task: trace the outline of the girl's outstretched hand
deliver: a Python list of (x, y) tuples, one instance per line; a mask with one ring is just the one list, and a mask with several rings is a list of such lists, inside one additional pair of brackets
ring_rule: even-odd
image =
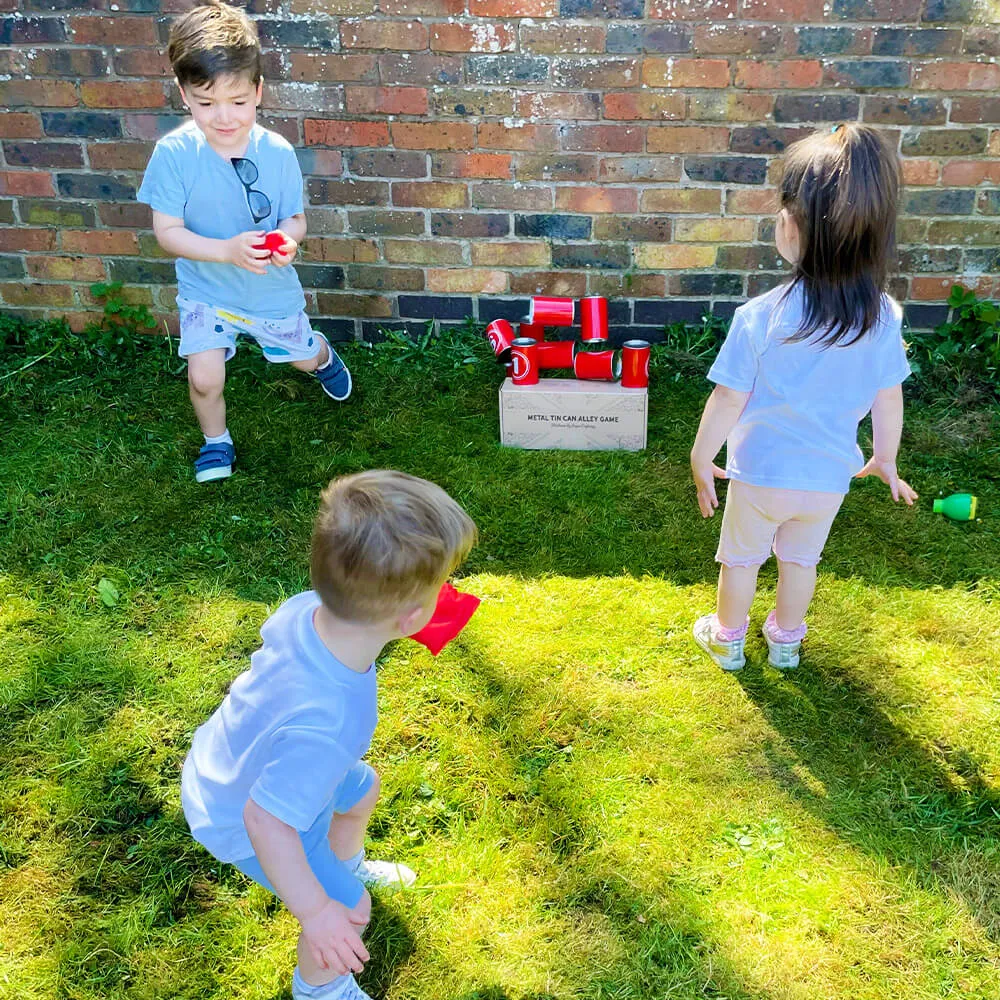
[(856, 474), (855, 478), (862, 478), (873, 475), (880, 479), (889, 486), (894, 501), (904, 500), (907, 504), (912, 506), (918, 495), (909, 484), (898, 476), (896, 466), (894, 462), (879, 461), (874, 455), (866, 464), (860, 472)]
[(714, 479), (727, 479), (726, 471), (713, 463), (699, 464), (692, 463), (692, 472), (697, 491), (697, 499), (701, 514), (705, 519), (713, 516), (718, 503)]

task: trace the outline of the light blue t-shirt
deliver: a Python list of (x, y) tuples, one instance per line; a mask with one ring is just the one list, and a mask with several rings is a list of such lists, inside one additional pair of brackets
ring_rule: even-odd
[[(255, 123), (244, 156), (256, 166), (259, 178), (250, 186), (264, 193), (270, 202), (272, 214), (255, 223), (247, 199), (247, 193), (231, 161), (213, 150), (196, 124), (189, 120), (157, 142), (136, 198), (162, 214), (183, 219), (186, 229), (208, 238), (227, 239), (242, 232), (254, 230), (269, 231), (277, 228), (279, 221), (303, 212), (303, 180), (292, 146), (280, 136)], [(304, 294), (294, 267), (268, 266), (265, 275), (258, 275), (233, 265), (177, 258), (176, 267), (179, 297), (268, 319), (293, 317), (305, 308)]]
[(287, 600), (262, 626), (263, 645), (251, 657), (251, 668), (236, 678), (219, 708), (195, 733), (182, 780), (182, 806), (194, 837), (222, 862), (236, 862), (255, 855), (244, 824), (243, 811), (248, 798), (291, 827), (304, 833), (332, 805), (337, 789), (349, 770), (367, 753), (377, 721), (376, 672), (373, 665), (364, 674), (353, 671), (333, 656), (316, 633), (312, 617), (321, 600), (310, 590)]
[(910, 373), (901, 332), (902, 313), (899, 304), (884, 294), (880, 319), (873, 330), (852, 345), (821, 348), (814, 341), (786, 342), (799, 328), (804, 303), (801, 285), (784, 297), (788, 285), (782, 285), (737, 308), (728, 336), (707, 376), (711, 381), (751, 396), (727, 442), (727, 472), (730, 478), (758, 486), (846, 494), (853, 476), (865, 465), (857, 440), (858, 425), (873, 405), (877, 392), (902, 383)]

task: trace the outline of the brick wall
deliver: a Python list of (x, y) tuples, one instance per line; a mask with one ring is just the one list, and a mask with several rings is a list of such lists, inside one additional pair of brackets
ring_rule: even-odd
[[(298, 266), (314, 314), (334, 337), (371, 336), (379, 326), (520, 315), (530, 293), (611, 295), (613, 325), (643, 327), (654, 337), (668, 320), (696, 320), (707, 307), (727, 316), (739, 302), (779, 281), (782, 265), (773, 245), (775, 157), (792, 140), (828, 123), (856, 118), (885, 129), (904, 158), (906, 180), (897, 293), (915, 327), (933, 326), (947, 313), (942, 301), (957, 277), (986, 295), (1000, 296), (1000, 18), (997, 5), (958, 0), (340, 0), (250, 0), (266, 46), (265, 122), (297, 146), (308, 188), (309, 237)], [(31, 313), (66, 312), (78, 326), (94, 308), (87, 286), (96, 279), (118, 279), (162, 317), (172, 313), (174, 267), (160, 255), (135, 191), (154, 140), (183, 118), (163, 52), (169, 18), (186, 0), (0, 0), (0, 291), (3, 307)]]

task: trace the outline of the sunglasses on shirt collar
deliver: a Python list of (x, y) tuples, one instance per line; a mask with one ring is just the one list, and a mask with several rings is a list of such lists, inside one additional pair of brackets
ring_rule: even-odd
[(255, 164), (250, 159), (239, 157), (231, 157), (231, 162), (238, 178), (244, 188), (249, 209), (255, 225), (270, 216), (272, 209), (271, 203), (265, 193), (251, 186), (259, 180), (259, 172)]

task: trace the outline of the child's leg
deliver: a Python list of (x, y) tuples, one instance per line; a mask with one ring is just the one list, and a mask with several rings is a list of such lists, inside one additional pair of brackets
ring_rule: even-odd
[(304, 372), (309, 373), (313, 372), (327, 363), (330, 358), (330, 349), (325, 339), (320, 337), (320, 351), (313, 357), (308, 359), (291, 361), (290, 364), (297, 369)]
[(380, 780), (376, 772), (372, 771), (372, 783), (359, 801), (345, 812), (335, 812), (331, 821), (328, 837), (331, 848), (336, 856), (343, 861), (352, 859), (363, 851), (365, 834), (369, 820), (373, 812), (380, 793)]
[(721, 627), (731, 630), (743, 629), (754, 598), (759, 566), (733, 566), (721, 565), (719, 578), (716, 616)]
[(226, 431), (226, 407), (223, 394), (225, 378), (226, 349), (218, 348), (194, 353), (188, 356), (188, 377), (190, 398), (203, 434), (207, 437), (217, 437)]
[(815, 565), (807, 566), (778, 559), (778, 568), (779, 572), (775, 612), (775, 617), (778, 627), (787, 632), (794, 632), (801, 627), (815, 591), (817, 573)]

